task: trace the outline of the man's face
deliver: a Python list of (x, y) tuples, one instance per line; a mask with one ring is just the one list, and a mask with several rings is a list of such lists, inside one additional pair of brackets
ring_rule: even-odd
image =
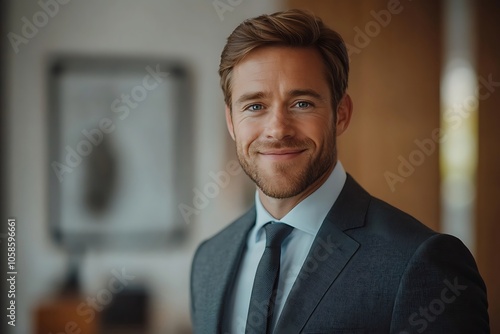
[(275, 198), (289, 198), (303, 193), (334, 167), (336, 160), (336, 127), (331, 93), (326, 79), (324, 67), (321, 56), (317, 50), (310, 48), (274, 47), (261, 48), (253, 51), (233, 68), (231, 111), (226, 105), (226, 118), (229, 131), (236, 143), (238, 158), (245, 172), (267, 196)]

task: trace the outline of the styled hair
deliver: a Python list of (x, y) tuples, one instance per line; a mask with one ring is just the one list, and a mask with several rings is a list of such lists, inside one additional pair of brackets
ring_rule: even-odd
[(258, 48), (268, 46), (312, 47), (318, 50), (321, 54), (326, 71), (325, 75), (332, 94), (332, 106), (335, 111), (339, 102), (344, 95), (348, 85), (349, 59), (345, 44), (341, 36), (335, 31), (326, 26), (320, 18), (298, 9), (286, 10), (269, 15), (265, 14), (242, 22), (230, 35), (222, 52), (219, 68), (220, 82), (223, 92), (226, 105), (231, 106), (232, 91), (231, 80), (234, 67), (246, 57), (249, 53)]

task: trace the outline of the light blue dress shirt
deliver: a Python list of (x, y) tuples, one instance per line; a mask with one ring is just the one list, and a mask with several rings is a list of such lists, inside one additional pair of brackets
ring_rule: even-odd
[(287, 215), (280, 220), (273, 218), (263, 206), (257, 191), (255, 196), (256, 214), (256, 224), (249, 232), (247, 240), (247, 246), (242, 258), (238, 273), (226, 307), (225, 317), (223, 321), (225, 334), (244, 334), (252, 289), (257, 267), (265, 249), (266, 240), (265, 231), (262, 227), (267, 223), (271, 221), (286, 223), (294, 228), (293, 232), (282, 242), (280, 273), (272, 326), (274, 328), (287, 298), (311, 247), (315, 237), (329, 211), (338, 197), (346, 181), (346, 173), (339, 160), (334, 169), (323, 185), (293, 208)]

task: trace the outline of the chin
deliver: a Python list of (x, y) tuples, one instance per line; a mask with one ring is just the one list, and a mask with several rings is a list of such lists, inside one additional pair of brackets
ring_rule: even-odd
[(288, 176), (284, 175), (278, 176), (275, 174), (269, 177), (261, 178), (256, 182), (258, 186), (264, 194), (268, 196), (273, 198), (280, 199), (290, 198), (300, 194), (308, 187), (304, 184), (304, 180), (297, 176)]
[(277, 199), (285, 199), (293, 197), (301, 193), (302, 192), (295, 189), (271, 188), (272, 187), (270, 187), (259, 187), (264, 194), (269, 197)]

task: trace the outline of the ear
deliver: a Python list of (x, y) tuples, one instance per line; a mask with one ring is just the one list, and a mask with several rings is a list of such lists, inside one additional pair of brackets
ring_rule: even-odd
[(337, 136), (339, 136), (348, 128), (350, 121), (353, 109), (353, 104), (350, 96), (346, 93), (339, 103), (337, 110), (336, 133)]
[(232, 120), (232, 116), (230, 108), (226, 103), (225, 108), (225, 115), (227, 128), (233, 140), (235, 140), (234, 129)]

